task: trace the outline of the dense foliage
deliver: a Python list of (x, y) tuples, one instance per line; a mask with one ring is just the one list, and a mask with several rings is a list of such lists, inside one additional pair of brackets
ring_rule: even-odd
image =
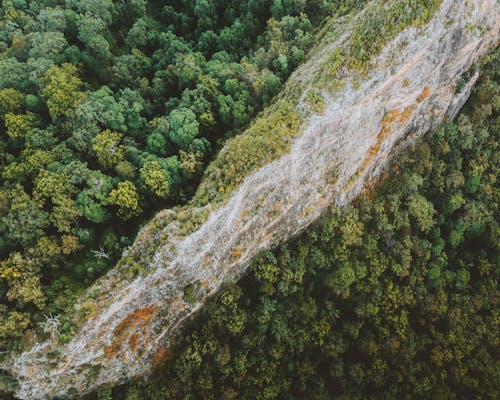
[(173, 349), (166, 352), (165, 365), (157, 370), (151, 381), (99, 393), (98, 398), (135, 399), (301, 399), (435, 398), (491, 399), (500, 397), (499, 336), (499, 210), (500, 193), (498, 183), (500, 154), (498, 150), (500, 127), (500, 55), (499, 51), (490, 58), (474, 95), (456, 121), (429, 135), (401, 158), (394, 160), (389, 179), (344, 210), (333, 210), (299, 237), (260, 257), (242, 282), (225, 287)]
[[(48, 0), (42, 1), (4, 0), (0, 8), (0, 350), (8, 348), (47, 314), (61, 312), (90, 283), (116, 261), (125, 246), (130, 244), (140, 224), (157, 209), (184, 202), (191, 197), (205, 165), (225, 138), (232, 136), (248, 123), (275, 95), (288, 75), (302, 61), (311, 42), (313, 26), (325, 15), (347, 11), (360, 2), (356, 1), (184, 0), (170, 3), (140, 0)], [(67, 339), (68, 328), (63, 326), (61, 340)]]

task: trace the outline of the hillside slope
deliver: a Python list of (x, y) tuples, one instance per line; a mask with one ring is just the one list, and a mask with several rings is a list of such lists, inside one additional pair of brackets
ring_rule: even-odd
[[(344, 205), (360, 193), (367, 182), (377, 178), (394, 149), (439, 125), (444, 119), (453, 117), (467, 98), (478, 74), (470, 71), (474, 63), (497, 44), (500, 25), (500, 7), (495, 0), (458, 1), (444, 0), (426, 24), (416, 17), (401, 25), (401, 32), (395, 32), (368, 66), (360, 67), (349, 50), (359, 32), (355, 29), (372, 9), (366, 9), (359, 15), (335, 25), (337, 33), (327, 34), (311, 53), (308, 61), (293, 74), (282, 97), (241, 136), (229, 142), (209, 169), (195, 199), (184, 209), (163, 211), (142, 232), (116, 268), (93, 286), (75, 308), (75, 323), (82, 325), (68, 344), (60, 345), (47, 341), (13, 359), (7, 368), (19, 381), (17, 396), (26, 399), (70, 396), (146, 374), (160, 355), (159, 348), (172, 343), (182, 325), (224, 282), (239, 278), (255, 255), (295, 235), (316, 220), (330, 204)], [(242, 178), (229, 176), (235, 169)], [(248, 153), (237, 153), (243, 147)]]

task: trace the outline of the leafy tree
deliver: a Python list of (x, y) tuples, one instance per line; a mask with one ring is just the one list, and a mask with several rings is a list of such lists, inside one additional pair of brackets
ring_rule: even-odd
[(28, 54), (30, 58), (46, 58), (54, 60), (57, 60), (58, 56), (61, 55), (68, 46), (66, 39), (63, 32), (51, 31), (53, 32), (35, 32), (30, 35), (31, 47)]
[(80, 249), (80, 245), (78, 237), (77, 237), (73, 235), (63, 235), (61, 239), (61, 249), (62, 253), (67, 255), (71, 254)]
[(118, 215), (122, 218), (126, 220), (131, 218), (137, 215), (141, 212), (139, 205), (139, 195), (136, 188), (132, 182), (128, 181), (119, 182), (117, 188), (112, 190), (109, 195), (108, 202), (110, 205), (114, 205), (118, 207)]
[(114, 4), (113, 4), (112, 0), (65, 0), (67, 6), (73, 9), (80, 14), (89, 15), (100, 18), (107, 25), (111, 23), (114, 15), (116, 15), (117, 11)]
[(37, 242), (33, 252), (36, 258), (42, 263), (47, 266), (52, 265), (52, 266), (56, 265), (54, 261), (59, 258), (61, 253), (61, 249), (58, 243), (56, 238), (47, 236), (42, 236)]
[(61, 67), (53, 66), (49, 68), (40, 80), (41, 89), (40, 94), (46, 101), (51, 117), (55, 119), (65, 114), (67, 110), (73, 108), (84, 99), (84, 95), (81, 91), (82, 81), (76, 76), (77, 72), (76, 67), (70, 64), (63, 64)]
[(107, 129), (96, 136), (93, 140), (93, 145), (92, 147), (96, 154), (101, 165), (105, 168), (111, 168), (115, 166), (120, 162), (123, 161), (126, 153), (126, 147), (120, 144), (123, 134), (119, 132), (113, 132)]
[(162, 156), (166, 155), (169, 148), (166, 138), (162, 134), (158, 132), (154, 132), (147, 136), (147, 144), (146, 151)]
[(0, 114), (4, 115), (8, 113), (14, 114), (17, 112), (21, 111), (24, 101), (24, 97), (22, 93), (14, 89), (10, 88), (0, 90)]
[(9, 231), (9, 239), (14, 243), (23, 246), (27, 246), (34, 242), (44, 234), (44, 230), (49, 226), (49, 214), (39, 207), (19, 185), (11, 192), (10, 196), (11, 200), (8, 214), (3, 219)]
[(139, 18), (133, 25), (130, 29), (127, 34), (126, 41), (127, 45), (133, 48), (141, 48), (147, 45), (151, 38), (150, 30), (155, 26), (154, 20), (150, 18)]
[(64, 10), (60, 8), (49, 7), (47, 8), (40, 8), (39, 12), (38, 12), (36, 24), (37, 24), (37, 30), (41, 32), (64, 32), (67, 27), (67, 23), (65, 14)]
[(99, 16), (95, 16), (90, 14), (79, 14), (76, 22), (78, 29), (78, 39), (85, 44), (87, 50), (90, 56), (99, 59), (105, 59), (111, 56), (109, 43), (108, 42), (103, 35), (107, 28), (106, 22)]
[(0, 82), (0, 88), (13, 88), (22, 92), (34, 84), (29, 77), (29, 68), (27, 64), (20, 62), (14, 57), (9, 58), (2, 58), (0, 61), (0, 76), (2, 76), (2, 80)]
[(39, 266), (36, 260), (28, 257), (24, 257), (19, 253), (13, 252), (8, 259), (1, 263), (0, 268), (3, 271), (2, 278), (8, 281), (9, 289), (7, 293), (7, 300), (17, 302), (21, 308), (29, 303), (33, 303), (39, 310), (45, 308), (45, 297), (42, 291), (39, 272)]
[(412, 215), (416, 220), (419, 227), (422, 231), (427, 232), (434, 226), (435, 222), (434, 220), (435, 210), (431, 202), (430, 202), (420, 195), (414, 195), (410, 197), (408, 205), (410, 215)]
[(59, 232), (67, 233), (70, 232), (72, 225), (76, 223), (77, 218), (83, 214), (72, 199), (66, 196), (62, 195), (58, 195), (53, 198), (53, 207), (52, 211), (50, 215), (50, 220), (53, 225), (57, 230)]
[(170, 129), (168, 134), (173, 143), (183, 149), (187, 147), (199, 133), (199, 124), (194, 113), (190, 109), (184, 108), (180, 108), (172, 111), (169, 116), (169, 121)]
[(38, 126), (39, 121), (36, 115), (30, 112), (29, 112), (25, 114), (17, 114), (7, 113), (5, 116), (5, 125), (7, 130), (7, 134), (10, 138), (14, 139), (23, 138), (30, 130)]
[(29, 326), (30, 322), (30, 318), (28, 313), (24, 312), (25, 313), (14, 310), (9, 312), (6, 305), (2, 304), (0, 307), (0, 344), (3, 348), (7, 347), (7, 343), (11, 340), (15, 338), (20, 338), (23, 334), (24, 330)]
[(153, 160), (145, 163), (145, 165), (141, 168), (140, 173), (145, 186), (152, 192), (157, 196), (161, 198), (167, 198), (169, 194), (170, 190), (170, 185), (167, 173), (162, 167), (158, 161)]

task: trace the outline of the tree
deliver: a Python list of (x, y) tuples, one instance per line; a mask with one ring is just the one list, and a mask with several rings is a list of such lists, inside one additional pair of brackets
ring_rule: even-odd
[(98, 224), (108, 220), (110, 216), (105, 207), (100, 203), (92, 196), (91, 191), (84, 189), (78, 194), (76, 202), (84, 217), (89, 221)]
[(215, 23), (218, 21), (213, 17), (217, 15), (216, 11), (216, 7), (213, 0), (196, 0), (193, 11), (194, 11), (194, 15), (198, 17), (197, 27), (196, 25), (197, 32), (202, 33), (213, 28)]
[(170, 129), (168, 134), (173, 143), (183, 149), (187, 148), (192, 141), (199, 133), (199, 124), (194, 113), (190, 109), (184, 108), (179, 108), (172, 111), (169, 116), (169, 121)]
[(48, 7), (50, 8), (41, 8), (38, 13), (37, 18), (38, 30), (42, 32), (64, 32), (67, 27), (66, 21), (65, 10), (58, 8)]
[(30, 318), (29, 313), (24, 312), (20, 312), (15, 310), (8, 311), (8, 306), (0, 303), (0, 346), (7, 349), (9, 340), (21, 337), (23, 333), (30, 323)]
[(83, 214), (72, 199), (66, 196), (62, 195), (57, 195), (53, 197), (53, 207), (52, 211), (50, 215), (50, 220), (52, 224), (57, 230), (59, 232), (67, 233), (70, 232), (72, 225), (76, 223), (78, 217), (79, 217)]
[(97, 59), (103, 60), (111, 57), (110, 47), (108, 42), (103, 35), (107, 27), (105, 21), (99, 16), (93, 16), (89, 14), (81, 14), (77, 16), (78, 35), (78, 39), (85, 44), (88, 54)]
[(117, 14), (117, 11), (114, 4), (112, 0), (66, 0), (66, 6), (73, 8), (77, 12), (84, 15), (90, 15), (102, 19), (103, 23), (107, 26), (113, 21), (113, 17)]
[(34, 84), (29, 75), (29, 68), (26, 63), (22, 63), (17, 60), (13, 57), (8, 58), (2, 58), (0, 61), (0, 75), (2, 78), (0, 81), (0, 88), (6, 88), (10, 87), (23, 92), (29, 88)]
[(7, 113), (5, 116), (5, 124), (7, 131), (8, 136), (13, 139), (24, 138), (28, 131), (38, 126), (39, 121), (36, 115), (30, 112), (25, 113), (27, 114), (17, 114)]
[(133, 48), (140, 48), (146, 46), (151, 35), (149, 33), (150, 29), (152, 28), (153, 22), (150, 18), (139, 18), (133, 25), (130, 29), (127, 34), (126, 41), (127, 45)]
[(143, 181), (146, 188), (152, 192), (157, 196), (161, 198), (167, 198), (170, 191), (170, 187), (169, 180), (167, 176), (167, 172), (162, 168), (158, 161), (153, 160), (145, 163), (145, 165), (140, 169), (141, 178)]
[(414, 217), (421, 231), (425, 232), (429, 232), (435, 223), (434, 216), (436, 212), (434, 208), (432, 203), (420, 195), (416, 194), (411, 196), (408, 203), (408, 207), (410, 215)]
[(78, 237), (77, 237), (73, 235), (63, 235), (61, 239), (61, 249), (62, 253), (67, 255), (75, 252), (81, 248), (81, 246)]
[(73, 186), (69, 184), (68, 179), (69, 177), (64, 173), (43, 170), (42, 169), (34, 181), (34, 199), (42, 205), (48, 198), (53, 200), (57, 197), (63, 195), (70, 195), (76, 190)]
[(184, 55), (177, 55), (175, 65), (175, 72), (179, 82), (179, 86), (181, 89), (192, 88), (197, 84), (200, 78), (203, 74), (203, 68), (206, 63), (204, 56), (200, 53), (189, 53)]
[(86, 180), (86, 188), (79, 193), (76, 201), (78, 206), (82, 212), (83, 216), (88, 220), (95, 223), (101, 223), (109, 219), (110, 215), (106, 208), (108, 204), (109, 193), (113, 188), (113, 183), (111, 178), (98, 171), (92, 171)]
[(36, 97), (38, 96), (31, 94), (27, 94), (24, 100), (26, 107), (27, 110), (33, 112), (40, 112), (43, 104), (39, 97)]
[(121, 103), (117, 102), (111, 89), (107, 86), (103, 86), (98, 90), (90, 94), (89, 99), (81, 106), (81, 115), (82, 119), (87, 119), (86, 124), (93, 125), (96, 127), (100, 125), (109, 128), (109, 129), (123, 132), (127, 132), (127, 126), (125, 122), (125, 117), (124, 113), (126, 110), (125, 106), (128, 106), (128, 103)]
[(160, 132), (154, 132), (148, 135), (146, 140), (147, 144), (146, 150), (149, 152), (159, 155), (159, 156), (166, 155), (169, 148), (167, 142), (165, 138)]
[(28, 53), (30, 58), (45, 58), (53, 60), (57, 60), (57, 57), (61, 55), (68, 46), (68, 42), (67, 42), (63, 32), (52, 31), (54, 32), (35, 32), (30, 34), (31, 48)]
[(0, 119), (4, 115), (8, 113), (14, 114), (21, 111), (24, 101), (24, 97), (22, 93), (17, 90), (10, 88), (7, 88), (0, 90)]
[(105, 168), (111, 168), (115, 166), (120, 162), (123, 161), (126, 153), (126, 147), (120, 144), (123, 134), (119, 132), (113, 131), (113, 132), (107, 129), (96, 136), (92, 141), (93, 145), (92, 147), (96, 154), (101, 165)]
[(146, 0), (129, 0), (121, 2), (123, 6), (121, 11), (124, 15), (124, 19), (128, 25), (128, 21), (133, 21), (137, 19), (146, 15), (147, 8), (146, 5)]
[(9, 231), (9, 240), (16, 244), (26, 247), (30, 245), (43, 235), (45, 230), (49, 225), (49, 214), (40, 208), (19, 185), (10, 193), (11, 201), (9, 212), (3, 219)]
[(151, 60), (138, 50), (136, 49), (131, 49), (131, 54), (115, 57), (113, 69), (113, 87), (139, 88), (144, 79), (144, 77), (148, 75), (151, 68)]
[(32, 251), (33, 255), (42, 263), (46, 266), (51, 266), (56, 265), (56, 260), (60, 257), (61, 253), (61, 249), (58, 243), (56, 238), (52, 236), (42, 236), (36, 243)]
[(132, 182), (128, 181), (119, 182), (117, 188), (112, 190), (109, 195), (108, 202), (110, 205), (114, 205), (118, 207), (118, 215), (122, 218), (126, 220), (131, 218), (140, 214), (141, 210), (139, 206), (139, 195), (135, 186)]
[(33, 303), (38, 309), (43, 309), (45, 305), (45, 299), (41, 287), (39, 266), (36, 259), (26, 257), (17, 252), (13, 252), (8, 259), (0, 263), (1, 277), (7, 280), (9, 287), (7, 294), (7, 298), (11, 301), (15, 301), (21, 308), (29, 303)]
[(81, 91), (82, 83), (80, 79), (76, 76), (77, 72), (77, 68), (70, 64), (64, 64), (61, 66), (51, 66), (40, 80), (40, 92), (42, 97), (46, 102), (51, 116), (54, 120), (67, 113), (68, 110), (72, 109), (78, 104), (84, 100), (85, 96)]

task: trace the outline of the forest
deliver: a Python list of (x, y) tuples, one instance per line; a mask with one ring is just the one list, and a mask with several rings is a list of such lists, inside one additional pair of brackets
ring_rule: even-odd
[[(227, 140), (236, 136), (273, 102), (292, 72), (303, 62), (328, 19), (342, 17), (369, 3), (361, 0), (176, 0), (167, 2), (155, 0), (4, 0), (0, 6), (0, 356), (29, 348), (35, 337), (42, 336), (46, 316), (61, 315), (60, 342), (69, 342), (73, 329), (67, 313), (84, 290), (115, 265), (138, 232), (159, 210), (187, 203), (194, 195), (206, 168)], [(102, 390), (87, 397), (100, 400), (229, 399), (398, 399), (403, 398), (500, 399), (499, 243), (498, 239), (500, 96), (500, 54), (498, 50), (477, 66), (482, 75), (468, 103), (457, 117), (396, 157), (381, 178), (345, 209), (332, 209), (306, 232), (257, 258), (241, 281), (226, 285), (184, 332), (149, 379)], [(364, 74), (371, 56), (382, 48), (382, 30), (389, 38), (410, 23), (426, 21), (439, 0), (405, 0), (389, 12), (377, 13), (377, 7), (353, 36), (349, 64)], [(0, 377), (0, 395), (13, 383)]]

